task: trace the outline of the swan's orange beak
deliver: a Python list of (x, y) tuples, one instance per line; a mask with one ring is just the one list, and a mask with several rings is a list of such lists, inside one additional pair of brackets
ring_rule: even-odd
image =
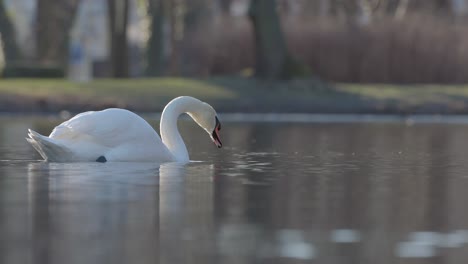
[(218, 148), (221, 148), (222, 146), (222, 142), (220, 140), (219, 132), (221, 129), (221, 125), (217, 117), (216, 118), (216, 123), (215, 128), (212, 134), (212, 137), (213, 141)]

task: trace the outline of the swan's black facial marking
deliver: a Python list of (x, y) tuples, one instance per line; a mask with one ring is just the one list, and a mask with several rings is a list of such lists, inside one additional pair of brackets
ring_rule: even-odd
[(212, 137), (215, 144), (218, 148), (221, 148), (222, 146), (222, 142), (220, 141), (219, 134), (219, 130), (221, 130), (221, 124), (218, 119), (219, 118), (215, 117), (215, 122), (216, 122), (214, 130), (212, 133)]
[(218, 130), (221, 130), (221, 124), (218, 119), (216, 115), (215, 118), (216, 123), (215, 128), (218, 127)]
[(104, 163), (107, 162), (107, 158), (106, 160), (105, 156), (100, 156), (100, 157), (96, 159), (96, 162)]

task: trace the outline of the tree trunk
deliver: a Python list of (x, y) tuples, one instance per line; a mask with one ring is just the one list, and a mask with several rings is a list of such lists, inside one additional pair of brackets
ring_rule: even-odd
[(252, 23), (254, 32), (256, 56), (255, 75), (260, 78), (267, 79), (287, 79), (291, 77), (291, 73), (288, 69), (288, 62), (290, 61), (282, 31), (281, 30), (279, 18), (276, 9), (276, 1), (272, 0), (252, 0), (250, 5), (249, 16)]
[(37, 0), (36, 31), (36, 53), (39, 63), (50, 63), (57, 62), (58, 58), (58, 50), (56, 46), (58, 39), (57, 33), (59, 32), (59, 25), (56, 20), (55, 13), (55, 0)]
[(129, 0), (108, 0), (109, 23), (110, 29), (110, 56), (111, 72), (111, 76), (115, 78), (126, 78), (129, 76), (128, 53), (127, 28), (128, 20)]
[(184, 20), (185, 12), (184, 14), (185, 7), (185, 3), (181, 0), (169, 0), (168, 3), (169, 16), (170, 28), (170, 44), (169, 67), (169, 73), (172, 75), (177, 75), (180, 73), (179, 64), (180, 56), (180, 52), (179, 45), (180, 47), (180, 42), (183, 38), (184, 34)]
[(38, 0), (37, 4), (36, 29), (36, 55), (39, 63), (55, 64), (61, 67), (66, 67), (68, 60), (69, 38), (69, 33), (74, 21), (80, 0)]
[(319, 16), (323, 17), (327, 17), (330, 11), (330, 7), (331, 5), (329, 0), (320, 0), (319, 5), (319, 13), (318, 11)]
[(8, 65), (18, 60), (20, 56), (20, 51), (16, 41), (16, 36), (13, 24), (11, 22), (4, 5), (4, 1), (0, 1), (0, 33), (3, 44), (3, 52), (5, 60), (5, 64)]
[(409, 1), (410, 0), (403, 0), (399, 1), (396, 9), (394, 17), (399, 20), (403, 19), (405, 16), (407, 12)]
[(230, 13), (231, 6), (232, 4), (232, 0), (218, 0), (221, 12), (226, 15), (229, 15)]
[(149, 0), (149, 6), (148, 11), (151, 18), (151, 23), (150, 34), (147, 45), (147, 58), (148, 58), (146, 71), (148, 76), (158, 76), (163, 75), (164, 51), (164, 36), (163, 32), (164, 14), (164, 0)]

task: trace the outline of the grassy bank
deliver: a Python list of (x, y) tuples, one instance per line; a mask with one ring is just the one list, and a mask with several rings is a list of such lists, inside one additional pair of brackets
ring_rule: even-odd
[(183, 78), (123, 79), (107, 79), (97, 80), (87, 83), (74, 83), (66, 80), (46, 79), (8, 79), (0, 81), (0, 112), (56, 112), (64, 110), (75, 112), (113, 107), (121, 107), (143, 112), (161, 111), (169, 100), (179, 95), (190, 95), (209, 102), (220, 112), (303, 112), (326, 113), (380, 113), (403, 114), (418, 113), (441, 114), (468, 114), (468, 86), (416, 85), (405, 86), (387, 85), (366, 85), (344, 84), (326, 85), (315, 80), (297, 80), (286, 82), (267, 82), (250, 79), (232, 78), (223, 77), (204, 80)]

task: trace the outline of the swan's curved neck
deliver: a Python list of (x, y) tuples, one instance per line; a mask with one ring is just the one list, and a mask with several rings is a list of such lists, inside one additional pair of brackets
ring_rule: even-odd
[(194, 98), (188, 97), (178, 97), (167, 104), (162, 113), (160, 124), (160, 129), (161, 137), (162, 141), (173, 155), (176, 161), (183, 162), (189, 162), (189, 157), (188, 152), (184, 142), (179, 132), (177, 125), (177, 121), (179, 116), (184, 113), (191, 112), (200, 101)]

